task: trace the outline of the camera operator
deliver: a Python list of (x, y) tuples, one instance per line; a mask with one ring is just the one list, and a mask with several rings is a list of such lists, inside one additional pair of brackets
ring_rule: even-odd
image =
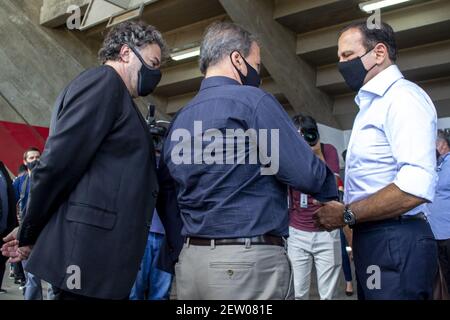
[[(290, 207), (290, 222), (288, 244), (288, 254), (293, 264), (295, 296), (296, 299), (309, 299), (312, 263), (314, 262), (317, 272), (318, 289), (321, 300), (332, 300), (338, 282), (342, 259), (341, 255), (340, 230), (329, 232), (319, 230), (314, 224), (313, 213), (320, 207), (312, 197), (290, 188), (289, 193)], [(337, 176), (339, 172), (339, 160), (336, 148), (330, 144), (321, 144), (320, 136), (316, 122), (312, 117), (299, 115), (294, 117), (293, 121), (299, 132), (304, 138), (318, 158), (325, 162)]]

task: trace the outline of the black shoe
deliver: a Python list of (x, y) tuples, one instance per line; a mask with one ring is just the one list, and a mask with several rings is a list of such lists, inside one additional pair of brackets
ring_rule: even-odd
[(5, 294), (8, 292), (6, 290), (2, 289), (0, 289), (0, 294)]
[(21, 280), (17, 279), (15, 279), (14, 282), (14, 284), (20, 284), (21, 282)]
[(345, 294), (348, 296), (353, 296), (354, 292), (352, 291), (345, 291)]

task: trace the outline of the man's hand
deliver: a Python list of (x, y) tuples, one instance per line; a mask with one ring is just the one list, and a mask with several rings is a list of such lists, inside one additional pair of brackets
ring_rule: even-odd
[(17, 239), (18, 228), (15, 228), (11, 233), (4, 238), (3, 239), (4, 243), (1, 249), (1, 251), (2, 255), (10, 258), (16, 258), (18, 255), (17, 251), (18, 249), (18, 243), (19, 243)]
[(19, 256), (20, 261), (22, 260), (26, 260), (30, 256), (33, 246), (26, 246), (22, 247), (19, 247), (17, 251), (17, 252)]
[(19, 228), (20, 227), (17, 227), (12, 231), (4, 238), (3, 239), (4, 243), (5, 241), (5, 246), (8, 242), (12, 241), (17, 240), (17, 236)]
[(344, 227), (345, 225), (343, 218), (345, 207), (342, 203), (335, 201), (329, 201), (331, 202), (324, 203), (323, 206), (314, 213), (313, 218), (315, 222), (316, 227), (329, 231), (340, 228)]
[(32, 250), (32, 246), (25, 246), (19, 248), (19, 242), (17, 239), (18, 228), (15, 228), (8, 236), (3, 239), (4, 243), (5, 242), (1, 249), (1, 252), (3, 256), (9, 257), (9, 262), (14, 263), (19, 262), (28, 258)]

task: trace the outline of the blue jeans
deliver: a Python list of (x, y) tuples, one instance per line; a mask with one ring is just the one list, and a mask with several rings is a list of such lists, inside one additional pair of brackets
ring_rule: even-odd
[(172, 281), (172, 275), (156, 268), (156, 262), (164, 236), (161, 234), (150, 232), (148, 238), (148, 240), (141, 266), (130, 295), (130, 300), (168, 300)]
[(424, 220), (402, 220), (398, 221), (387, 220), (374, 223), (358, 224), (354, 227), (353, 236), (354, 261), (358, 287), (358, 299), (363, 300), (381, 299), (410, 300), (432, 299), (433, 284), (437, 271), (437, 245), (429, 224)]
[[(26, 281), (24, 292), (24, 299), (27, 300), (43, 300), (42, 287), (41, 279), (28, 272), (25, 271)], [(48, 300), (54, 300), (54, 295), (51, 284), (48, 284), (47, 297)], [(22, 262), (22, 264), (25, 269), (26, 266), (26, 260)]]

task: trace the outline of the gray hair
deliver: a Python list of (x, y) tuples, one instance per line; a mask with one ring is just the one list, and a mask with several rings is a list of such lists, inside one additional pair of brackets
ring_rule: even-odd
[(138, 22), (134, 21), (128, 21), (119, 24), (112, 28), (108, 33), (98, 54), (99, 59), (102, 64), (109, 60), (116, 61), (119, 59), (121, 47), (126, 44), (130, 47), (141, 48), (149, 44), (157, 44), (161, 49), (163, 61), (168, 55), (168, 51), (167, 46), (160, 32), (156, 28), (141, 21)]
[(246, 58), (250, 53), (252, 43), (257, 41), (256, 37), (249, 32), (237, 25), (229, 22), (215, 22), (207, 28), (200, 49), (200, 59), (199, 61), (201, 73), (205, 74), (207, 69), (211, 66), (215, 65), (225, 57), (230, 56), (232, 52), (237, 51), (241, 53)]

